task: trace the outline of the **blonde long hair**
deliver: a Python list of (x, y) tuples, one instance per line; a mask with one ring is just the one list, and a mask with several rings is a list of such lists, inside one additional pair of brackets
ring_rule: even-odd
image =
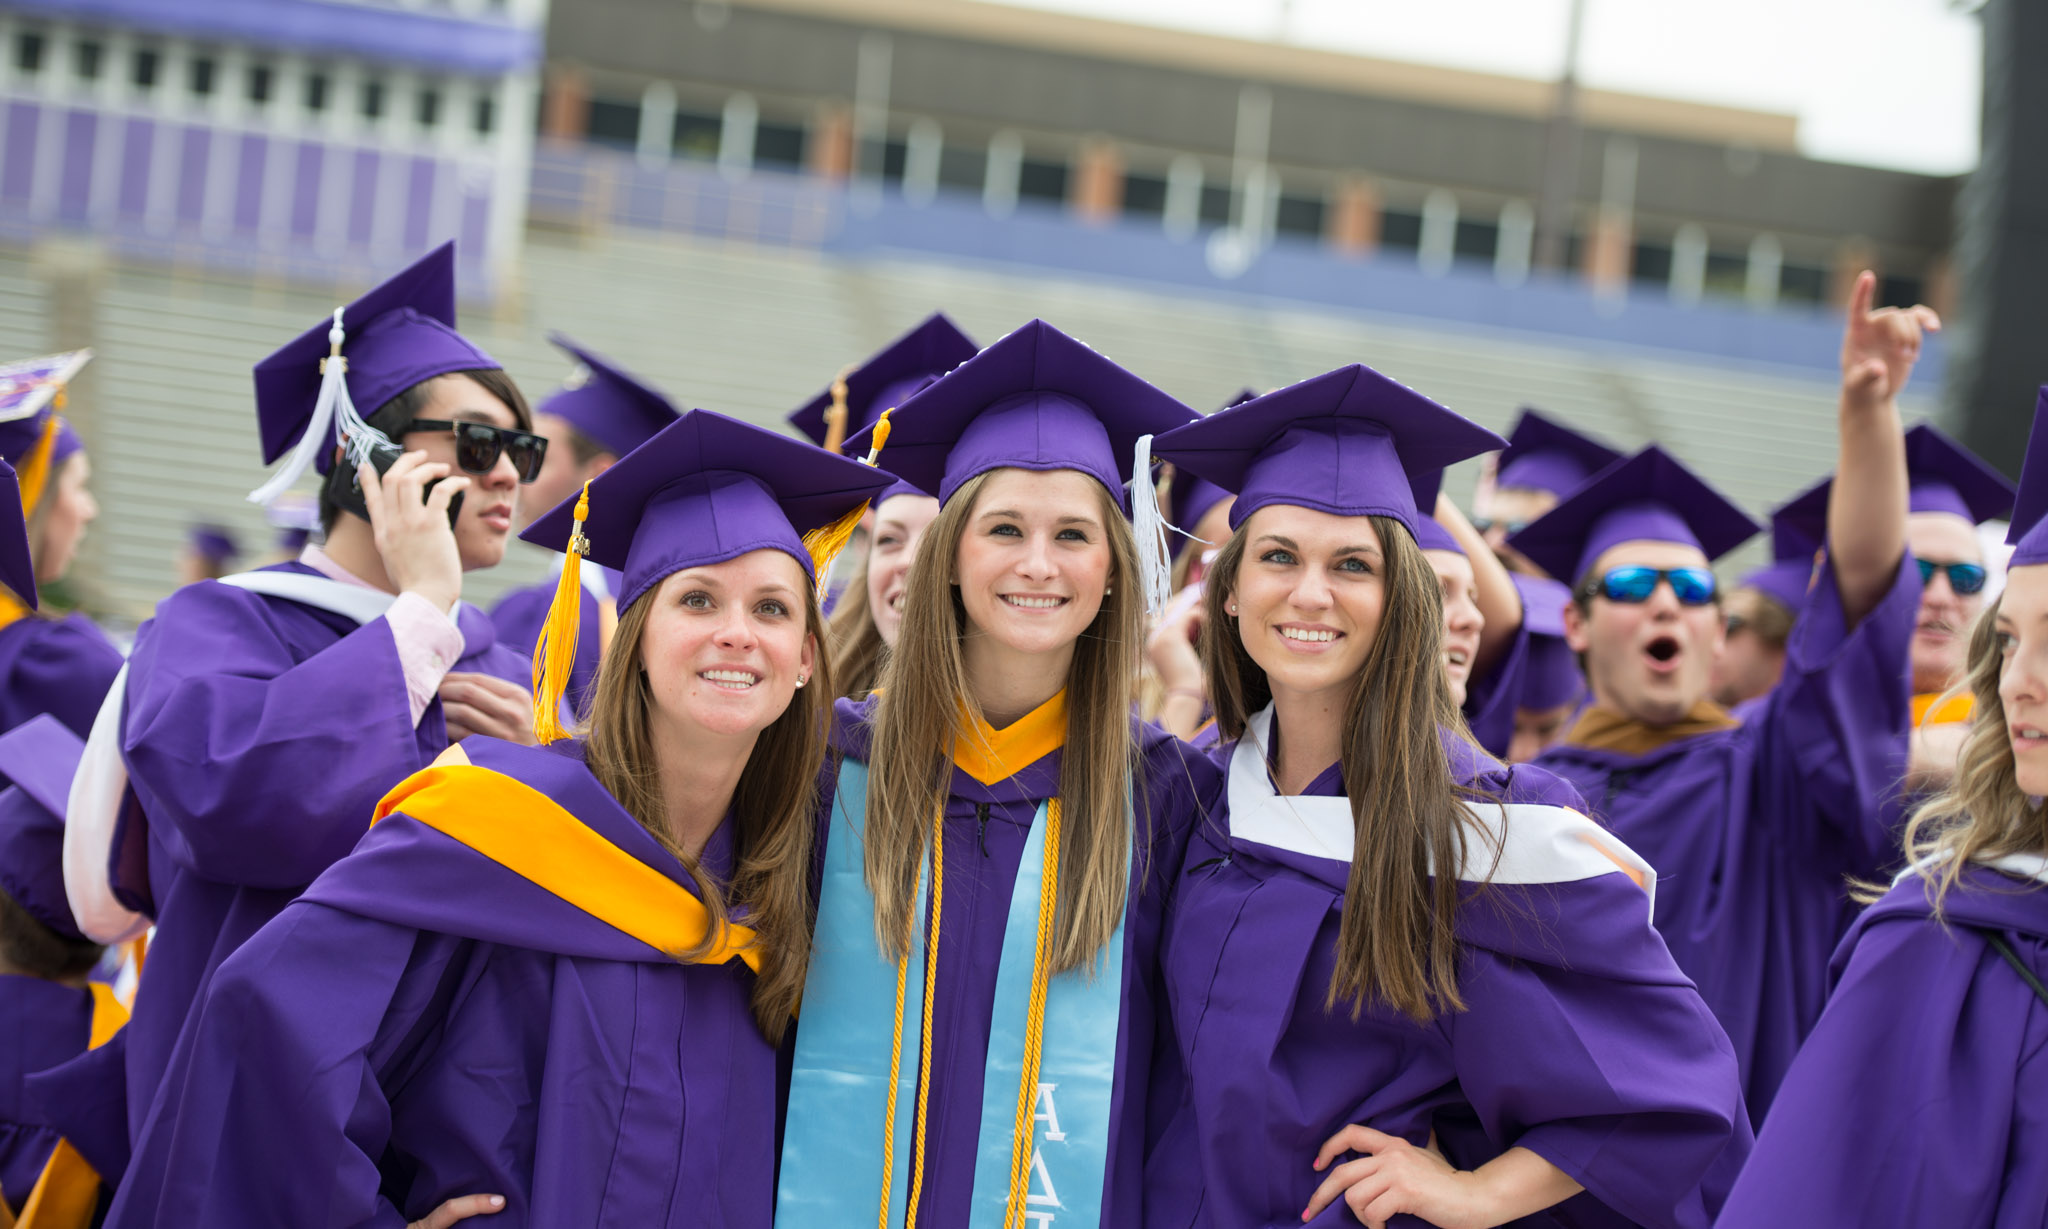
[(864, 559), (857, 571), (844, 588), (827, 624), (838, 692), (842, 696), (859, 699), (877, 687), (889, 650), (874, 620), (868, 590), (869, 564)]
[[(1409, 530), (1391, 517), (1370, 516), (1382, 549), (1385, 595), (1378, 629), (1346, 703), (1339, 763), (1357, 840), (1346, 884), (1327, 1009), (1349, 1001), (1355, 1019), (1368, 1001), (1381, 1002), (1419, 1022), (1465, 1006), (1457, 981), (1455, 921), (1460, 904), (1457, 869), (1466, 862), (1469, 817), (1462, 802), (1489, 796), (1453, 780), (1445, 732), (1470, 740), (1442, 669), (1443, 614), (1437, 577)], [(1245, 648), (1236, 617), (1227, 611), (1248, 546), (1243, 525), (1219, 553), (1207, 580), (1202, 651), (1220, 733), (1226, 740), (1242, 737), (1250, 716), (1271, 702), (1271, 690), (1264, 671)]]
[[(863, 868), (876, 904), (877, 940), (883, 950), (900, 959), (907, 950), (919, 874), (935, 812), (947, 802), (952, 746), (971, 731), (960, 717), (982, 718), (968, 688), (961, 643), (968, 630), (966, 612), (951, 581), (957, 553), (987, 474), (969, 480), (947, 502), (922, 538), (909, 578), (898, 648), (883, 668), (883, 698), (876, 710)], [(1098, 486), (1099, 510), (1111, 549), (1110, 594), (1077, 643), (1066, 682), (1068, 722), (1060, 775), (1062, 828), (1051, 961), (1055, 973), (1091, 966), (1123, 918), (1130, 873), (1126, 809), (1138, 754), (1131, 716), (1144, 613), (1136, 585), (1136, 546), (1129, 524), (1108, 491)], [(1140, 803), (1136, 822), (1148, 822)]]
[[(1902, 842), (1909, 861), (1924, 866), (1933, 884), (1932, 898), (1936, 915), (1940, 916), (1944, 899), (1972, 863), (2014, 854), (2035, 853), (2048, 847), (2048, 809), (2037, 806), (2017, 781), (2011, 744), (1999, 689), (2003, 665), (1997, 626), (2000, 600), (1989, 602), (1972, 629), (1965, 683), (1975, 701), (1970, 723), (1950, 785), (1914, 810)], [(1873, 888), (1858, 893), (1868, 899), (1880, 893)]]
[(622, 612), (616, 632), (601, 661), (586, 729), (586, 764), (598, 781), (691, 875), (713, 923), (702, 946), (675, 955), (684, 962), (707, 951), (730, 920), (728, 897), (747, 906), (745, 924), (757, 934), (761, 961), (751, 1000), (757, 1026), (771, 1044), (779, 1044), (800, 1000), (810, 949), (811, 896), (809, 881), (818, 791), (833, 693), (828, 649), (813, 589), (806, 589), (807, 630), (819, 643), (810, 682), (758, 739), (733, 793), (734, 870), (730, 884), (721, 884), (670, 838), (648, 716), (652, 699), (640, 651), (658, 583)]

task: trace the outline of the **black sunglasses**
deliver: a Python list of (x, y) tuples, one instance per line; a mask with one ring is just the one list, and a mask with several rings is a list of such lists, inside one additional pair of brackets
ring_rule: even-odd
[(1945, 572), (1951, 589), (1959, 596), (1971, 596), (1983, 590), (1988, 578), (1987, 569), (1981, 565), (1967, 562), (1936, 563), (1925, 559), (1916, 559), (1923, 585), (1930, 583), (1937, 572)]
[(540, 475), (549, 441), (538, 434), (479, 422), (415, 419), (406, 427), (405, 432), (452, 432), (456, 438), (456, 457), (459, 468), (466, 473), (482, 475), (491, 472), (502, 455), (509, 457), (522, 484), (531, 483)]
[(1517, 534), (1528, 527), (1532, 522), (1528, 520), (1500, 520), (1484, 517), (1472, 517), (1471, 523), (1476, 531), (1483, 535), (1499, 525), (1509, 536)]

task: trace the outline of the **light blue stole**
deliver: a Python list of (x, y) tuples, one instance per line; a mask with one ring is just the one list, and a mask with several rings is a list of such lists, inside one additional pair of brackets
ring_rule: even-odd
[[(777, 1197), (778, 1224), (865, 1226), (878, 1215), (897, 978), (895, 962), (883, 955), (876, 940), (874, 902), (865, 882), (862, 847), (868, 772), (865, 764), (846, 758), (839, 772), (819, 901), (817, 928), (798, 1030)], [(1106, 1174), (1117, 1039), (1122, 1009), (1123, 928), (1120, 923), (1089, 978), (1082, 969), (1054, 976), (1048, 984), (1025, 1224), (1030, 1229), (1097, 1229)], [(1005, 930), (996, 985), (971, 1200), (970, 1229), (1002, 1229), (1008, 1201), (1013, 1122), (1022, 1070), (1044, 855), (1045, 804), (1040, 805), (1021, 859)], [(888, 1225), (904, 1224), (914, 1137), (926, 939), (923, 925), (913, 941), (906, 976)], [(919, 874), (915, 917), (928, 923), (928, 864)]]

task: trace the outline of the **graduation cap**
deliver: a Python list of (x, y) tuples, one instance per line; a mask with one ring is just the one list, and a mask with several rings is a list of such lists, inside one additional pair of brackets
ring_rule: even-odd
[(536, 412), (559, 417), (621, 459), (678, 418), (678, 411), (665, 395), (616, 365), (558, 333), (551, 333), (548, 340), (577, 360), (578, 366), (564, 386), (541, 404)]
[(1417, 519), (1413, 528), (1418, 545), (1425, 550), (1445, 550), (1465, 554), (1464, 548), (1442, 524), (1433, 518), (1445, 471), (1439, 468), (1418, 472), (1411, 480), (1411, 488), (1416, 507)]
[(919, 325), (893, 341), (788, 416), (788, 422), (822, 447), (832, 447), (833, 428), (830, 420), (835, 412), (843, 416), (837, 433), (841, 442), (873, 425), (885, 410), (901, 405), (919, 390), (974, 356), (980, 348), (943, 313), (935, 313)]
[(26, 530), (26, 517), (14, 468), (0, 460), (0, 580), (27, 608), (36, 609), (38, 600), (34, 566)]
[(188, 543), (195, 554), (202, 558), (219, 563), (224, 563), (240, 554), (238, 543), (230, 530), (217, 524), (202, 523), (192, 526), (188, 533)]
[(520, 537), (570, 555), (534, 655), (536, 728), (545, 742), (560, 735), (556, 705), (573, 656), (580, 611), (579, 565), (582, 557), (624, 574), (617, 603), (622, 611), (668, 576), (687, 567), (723, 562), (758, 549), (778, 549), (792, 556), (814, 582), (830, 563), (821, 557), (820, 538), (844, 534), (876, 494), (895, 481), (891, 474), (788, 437), (708, 410), (689, 411), (529, 526)]
[(277, 542), (280, 548), (295, 552), (301, 550), (310, 539), (312, 533), (321, 527), (317, 499), (301, 492), (285, 492), (272, 501), (265, 510), (265, 520), (278, 531)]
[(2008, 568), (2048, 564), (2048, 385), (2043, 385), (2038, 395), (2034, 420), (2028, 441), (2007, 540), (2015, 549), (2007, 564)]
[(254, 367), (259, 436), (265, 465), (291, 455), (249, 499), (265, 504), (291, 486), (309, 466), (324, 474), (331, 469), (333, 445), (346, 441), (351, 462), (360, 465), (374, 442), (389, 442), (363, 421), (398, 394), (426, 380), (455, 371), (501, 369), (501, 365), (456, 331), (454, 242), (449, 241), (277, 350)]
[[(900, 478), (947, 501), (970, 478), (1001, 467), (1043, 471), (1071, 469), (1093, 476), (1122, 501), (1135, 466), (1135, 447), (1140, 437), (1161, 434), (1198, 418), (1192, 409), (1078, 341), (1036, 319), (993, 344), (894, 409), (887, 438), (888, 468)], [(873, 435), (873, 427), (847, 444), (855, 448)]]
[(1970, 451), (1929, 424), (1920, 424), (1905, 432), (1909, 484), (1909, 512), (1948, 512), (1976, 525), (2009, 513), (2017, 490), (2012, 483)]
[(1575, 584), (1605, 552), (1619, 543), (1639, 540), (1673, 542), (1697, 548), (1710, 562), (1751, 538), (1761, 528), (1742, 510), (1661, 448), (1653, 445), (1597, 474), (1539, 519), (1508, 539), (1508, 543), (1551, 575)]
[(1772, 562), (1747, 573), (1738, 583), (1758, 590), (1796, 614), (1804, 604), (1812, 582), (1817, 556), (1826, 542), (1828, 500), (1832, 484), (1831, 477), (1813, 485), (1773, 511), (1770, 522)]
[(1379, 515), (1395, 518), (1420, 537), (1433, 522), (1417, 505), (1416, 478), (1453, 463), (1502, 446), (1501, 438), (1398, 382), (1355, 363), (1256, 398), (1161, 436), (1154, 449), (1164, 458), (1238, 494), (1230, 516), (1233, 530), (1258, 509), (1273, 503), (1300, 506), (1343, 516)]
[(1559, 581), (1510, 572), (1510, 579), (1520, 595), (1524, 625), (1529, 641), (1518, 707), (1536, 710), (1552, 709), (1582, 698), (1586, 683), (1576, 656), (1565, 639), (1563, 610), (1571, 600), (1570, 589)]
[(0, 736), (0, 774), (12, 784), (0, 793), (0, 887), (32, 917), (67, 939), (83, 940), (65, 893), (62, 863), (64, 820), (71, 783), (84, 749), (83, 741), (54, 717), (43, 713)]
[(1497, 460), (1495, 484), (1498, 488), (1539, 489), (1563, 497), (1590, 477), (1622, 458), (1623, 454), (1529, 407), (1524, 407), (1508, 438), (1508, 444)]
[(50, 477), (70, 455), (80, 450), (82, 441), (60, 414), (67, 385), (94, 356), (91, 350), (83, 349), (0, 364), (0, 459), (15, 469), (24, 509), (34, 510)]

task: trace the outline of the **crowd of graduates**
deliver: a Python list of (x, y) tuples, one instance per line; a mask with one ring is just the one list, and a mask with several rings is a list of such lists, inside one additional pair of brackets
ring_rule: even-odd
[[(1836, 469), (1771, 514), (1769, 563), (1727, 586), (1712, 567), (1764, 527), (1662, 447), (1627, 454), (1530, 409), (1505, 439), (1363, 364), (1199, 412), (1042, 320), (981, 347), (940, 314), (851, 367), (790, 418), (804, 439), (675, 402), (598, 354), (558, 337), (575, 370), (538, 407), (456, 327), (453, 248), (442, 247), (255, 364), (256, 424), (287, 556), (238, 573), (218, 530), (195, 534), (186, 579), (122, 651), (85, 617), (37, 609), (95, 515), (85, 452), (60, 411), (82, 353), (0, 368), (0, 1227), (849, 1225), (1144, 1229), (1308, 1225), (2048, 1226), (2048, 688), (2048, 398), (2019, 485), (1897, 407), (1934, 314), (1874, 307), (1866, 273), (1845, 313)], [(512, 533), (560, 554), (550, 579), (483, 610), (462, 601), (465, 574), (499, 565)], [(1445, 468), (1484, 457), (1470, 511), (1442, 492)], [(2010, 520), (2008, 562), (1983, 527)]]

